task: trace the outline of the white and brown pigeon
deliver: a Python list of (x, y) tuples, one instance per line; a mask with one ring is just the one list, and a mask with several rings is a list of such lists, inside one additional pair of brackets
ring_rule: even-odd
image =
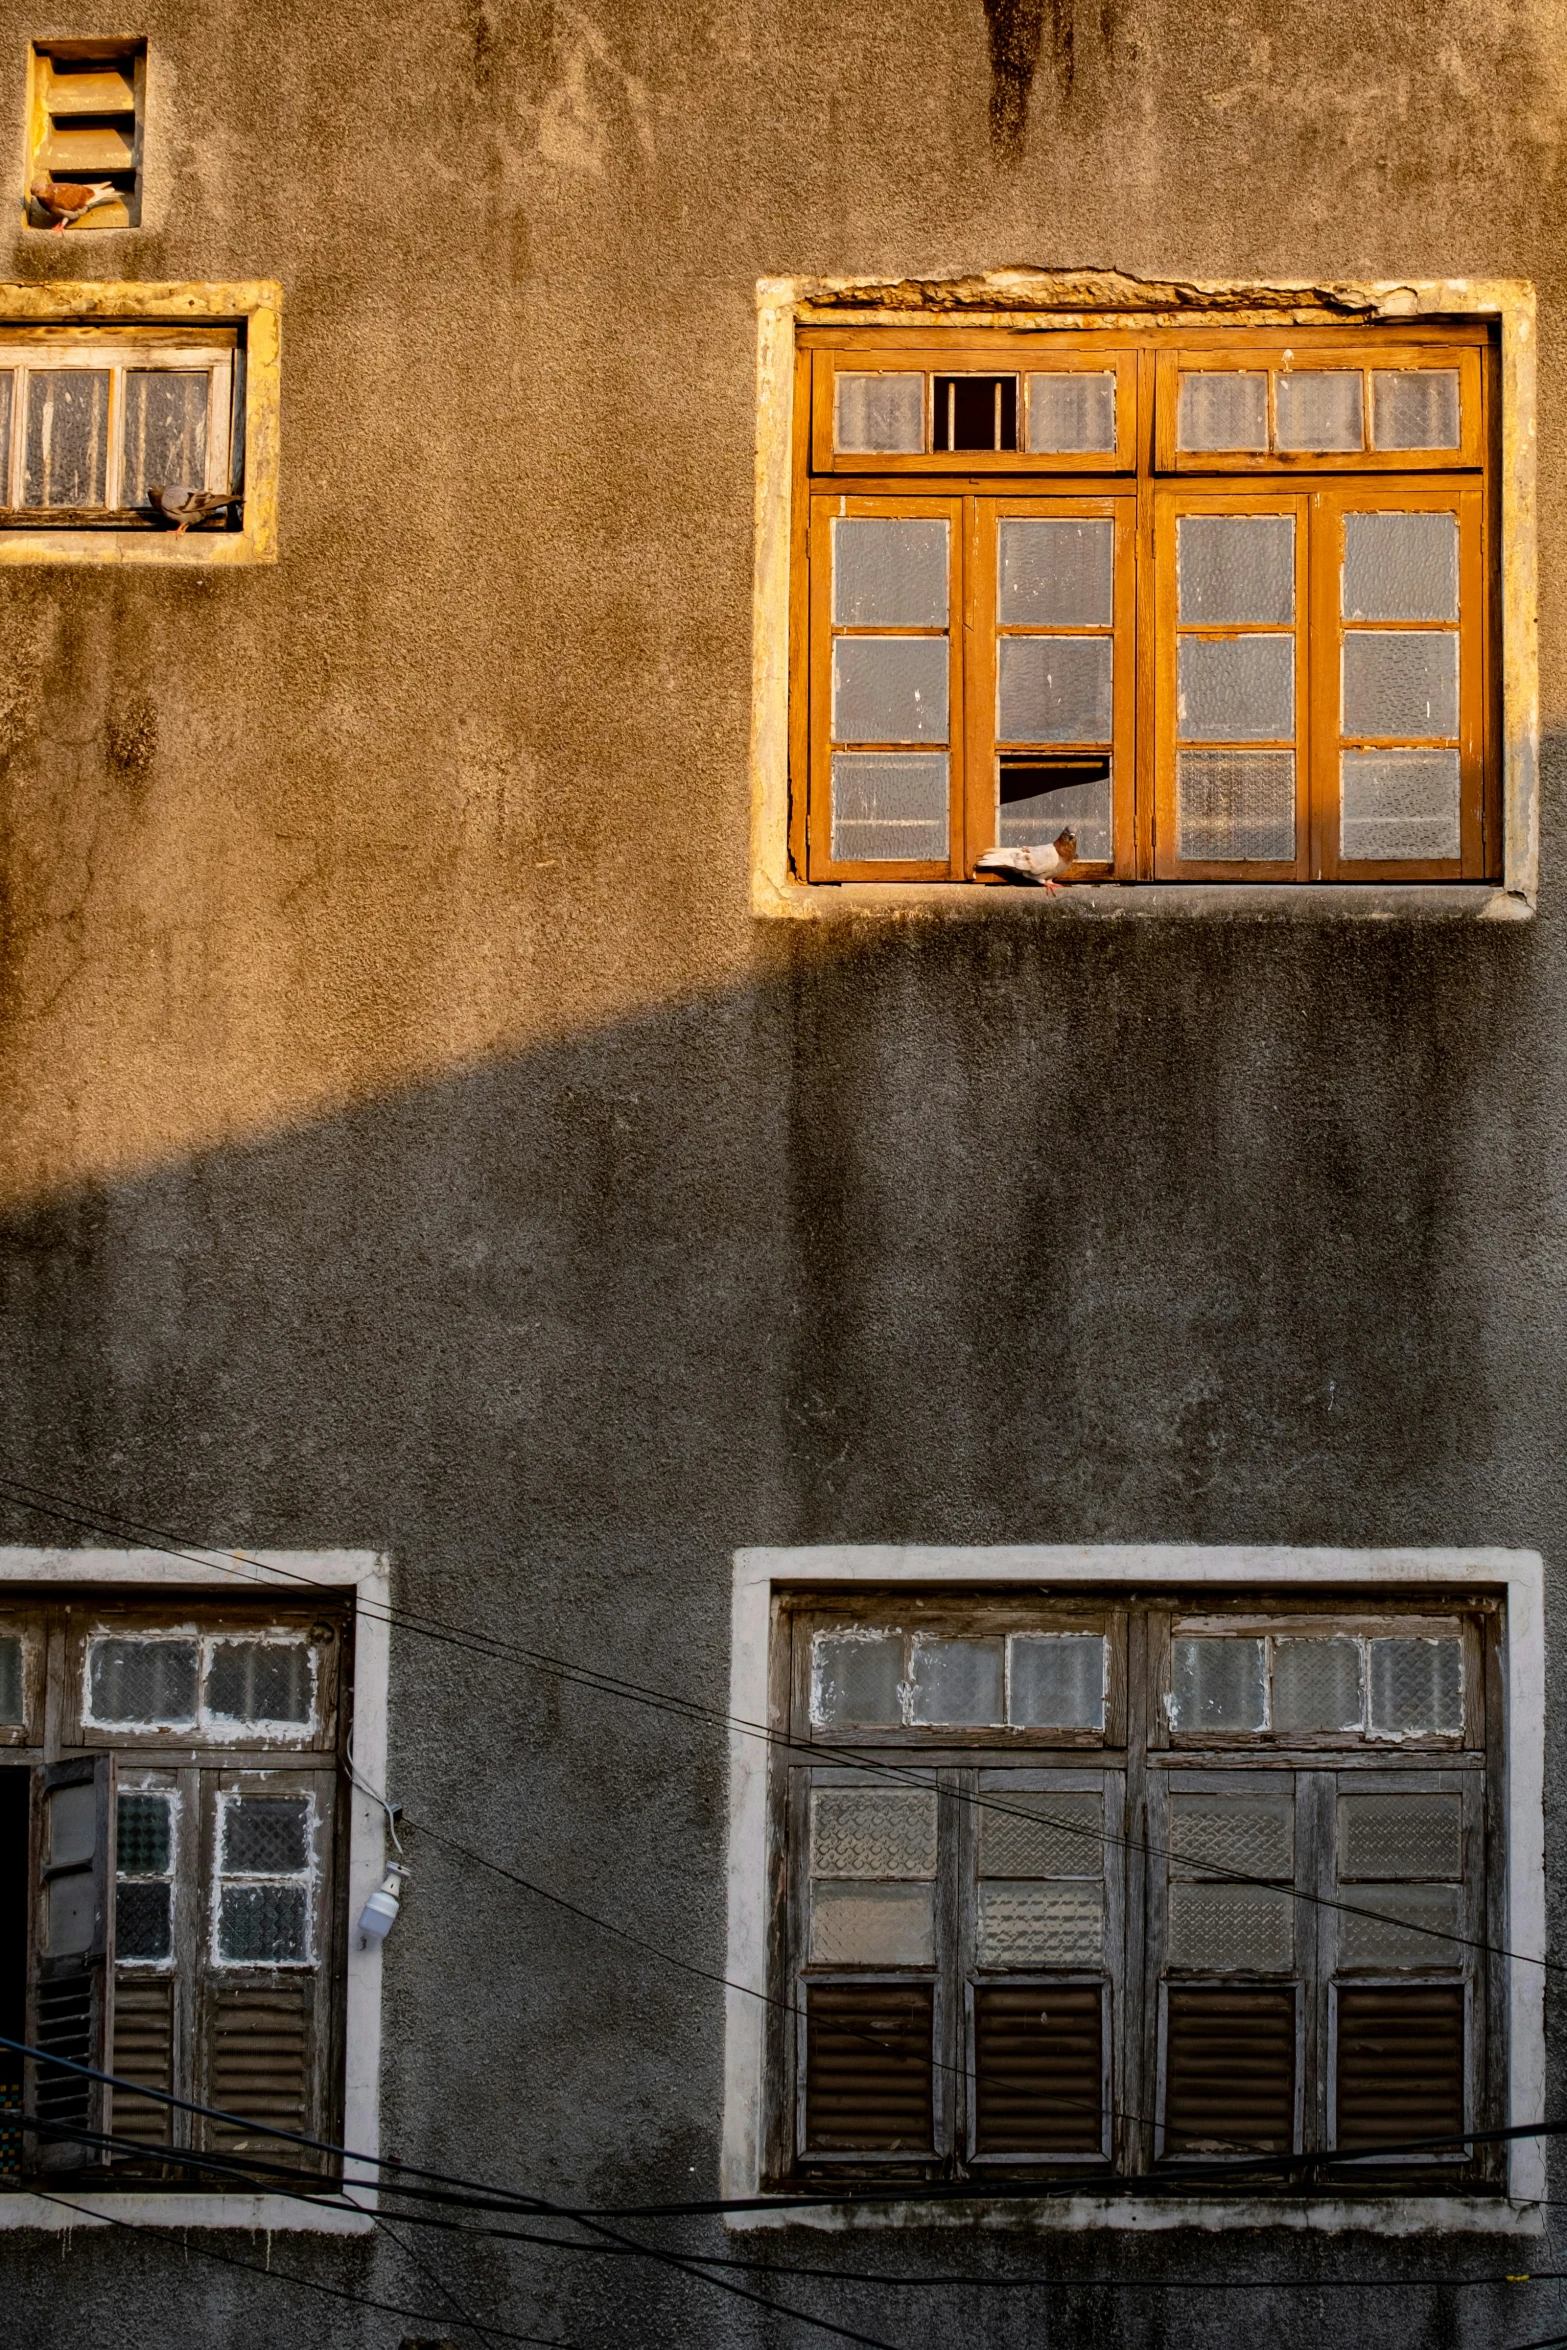
[(1057, 887), (1054, 875), (1077, 860), (1077, 846), (1075, 836), (1069, 827), (1058, 836), (1053, 844), (993, 848), (976, 859), (976, 874), (1014, 885), (1043, 886), (1053, 893)]
[(148, 493), (151, 504), (164, 519), (177, 525), (175, 536), (180, 536), (194, 523), (202, 522), (237, 502), (232, 495), (210, 492), (188, 485), (149, 484)]
[(55, 181), (46, 170), (39, 170), (31, 184), (31, 193), (41, 209), (49, 215), (54, 233), (60, 233), (74, 221), (79, 222), (89, 212), (119, 199), (121, 192), (111, 181), (95, 183), (71, 183)]

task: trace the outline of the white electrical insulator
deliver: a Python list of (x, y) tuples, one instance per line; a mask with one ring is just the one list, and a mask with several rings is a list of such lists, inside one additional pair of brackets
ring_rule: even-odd
[(380, 1885), (367, 1899), (359, 1920), (359, 1932), (368, 1941), (384, 1941), (398, 1917), (404, 1879), (408, 1873), (405, 1865), (392, 1863), (388, 1867)]

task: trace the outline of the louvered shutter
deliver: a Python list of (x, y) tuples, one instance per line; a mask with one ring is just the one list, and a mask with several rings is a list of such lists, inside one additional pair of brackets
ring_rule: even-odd
[[(113, 2014), (113, 2072), (121, 2080), (166, 2094), (174, 2090), (174, 1983), (167, 1979), (140, 1979), (122, 1970), (115, 1983)], [(115, 2137), (151, 2151), (171, 2145), (173, 2108), (152, 2098), (117, 2090), (112, 2093), (112, 2126)]]
[(933, 2140), (933, 1986), (930, 1982), (829, 1983), (807, 1986), (805, 2129), (807, 2147), (820, 2151), (930, 2152)]
[(991, 1983), (974, 1988), (975, 2150), (979, 2155), (1010, 2153), (1038, 2155), (1098, 2154), (1104, 2143), (1104, 1992), (1099, 1983)]
[(1465, 1994), (1462, 1984), (1414, 1984), (1340, 1985), (1337, 1995), (1336, 2145), (1345, 2149), (1460, 2134), (1464, 2128)]
[(1171, 1984), (1167, 1993), (1165, 2056), (1164, 2153), (1226, 2157), (1289, 2152), (1294, 2147), (1297, 2001), (1293, 1986), (1190, 1987)]
[[(107, 2071), (112, 2040), (113, 1982), (113, 1874), (115, 1759), (112, 1754), (43, 1766), (38, 1896), (34, 1908), (30, 2038), (39, 2055)], [(45, 2171), (77, 2169), (103, 2160), (102, 2152), (85, 2141), (109, 2128), (109, 2097), (104, 2084), (35, 2060), (27, 2065), (26, 2110), (36, 2126), (25, 2141), (28, 2166)]]

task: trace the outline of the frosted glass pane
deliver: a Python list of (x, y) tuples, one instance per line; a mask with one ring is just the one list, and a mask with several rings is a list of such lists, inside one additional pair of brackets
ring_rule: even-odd
[(127, 506), (148, 507), (150, 486), (205, 488), (207, 476), (207, 421), (211, 378), (207, 370), (133, 370), (126, 373), (122, 503)]
[(887, 1727), (901, 1723), (900, 1685), (903, 1661), (903, 1639), (900, 1632), (818, 1634), (813, 1641), (811, 1714), (814, 1722), (824, 1725)]
[(1000, 1725), (1003, 1719), (1003, 1641), (919, 1639), (913, 1645), (911, 1669), (911, 1718), (915, 1723), (977, 1726)]
[(1345, 1638), (1300, 1638), (1275, 1640), (1272, 1646), (1272, 1727), (1281, 1732), (1318, 1733), (1360, 1728), (1364, 1716), (1360, 1642)]
[(24, 1718), (24, 1690), (23, 1647), (19, 1636), (0, 1637), (0, 1724), (20, 1725)]
[(1115, 376), (1110, 373), (1033, 373), (1026, 376), (1027, 449), (1032, 453), (1113, 453), (1116, 447)]
[(1455, 369), (1373, 371), (1372, 381), (1373, 439), (1377, 449), (1457, 449), (1460, 438), (1459, 374)]
[(1459, 617), (1458, 526), (1456, 514), (1438, 512), (1420, 513), (1376, 512), (1346, 514), (1342, 586), (1342, 616), (1349, 620), (1455, 620)]
[(1177, 434), (1179, 448), (1184, 451), (1263, 451), (1268, 447), (1267, 378), (1264, 373), (1206, 372), (1183, 374), (1180, 379)]
[(1458, 1638), (1381, 1638), (1369, 1642), (1370, 1723), (1372, 1731), (1385, 1736), (1455, 1734), (1462, 1729), (1462, 1644)]
[(881, 1877), (915, 1879), (933, 1877), (936, 1863), (937, 1803), (935, 1789), (814, 1788), (811, 1800), (811, 1867), (817, 1876), (872, 1878)]
[(304, 1885), (230, 1884), (221, 1888), (218, 1919), (218, 1957), (225, 1962), (247, 1964), (300, 1963), (308, 1958), (309, 1893)]
[(949, 656), (947, 638), (860, 637), (836, 639), (834, 649), (832, 733), (834, 742), (945, 743), (948, 737)]
[(1292, 740), (1294, 732), (1294, 636), (1258, 635), (1224, 639), (1183, 636), (1178, 649), (1178, 734), (1186, 741)]
[(1104, 1798), (1096, 1791), (1011, 1790), (1004, 1782), (988, 1781), (980, 1797), (980, 1873), (982, 1877), (1104, 1879)]
[(1290, 1893), (1243, 1886), (1176, 1882), (1169, 1885), (1169, 1965), (1204, 1972), (1286, 1973), (1294, 1966), (1293, 1903)]
[(1457, 734), (1459, 701), (1458, 638), (1455, 631), (1354, 632), (1346, 632), (1343, 642), (1343, 732), (1350, 737), (1452, 736)]
[(1015, 743), (1108, 743), (1113, 725), (1113, 643), (1110, 637), (1005, 637), (998, 642), (997, 731), (999, 740)]
[(1210, 861), (1293, 860), (1295, 853), (1295, 762), (1293, 752), (1182, 752), (1177, 758), (1177, 813), (1178, 853), (1182, 859)]
[[(1364, 1884), (1345, 1889), (1342, 1898), (1346, 1906), (1336, 1912), (1340, 1966), (1391, 1967), (1415, 1966), (1450, 1970), (1462, 1962), (1463, 1945), (1455, 1939), (1461, 1931), (1457, 1886)], [(1353, 1914), (1362, 1908), (1386, 1914), (1380, 1917)]]
[(91, 1718), (100, 1723), (140, 1723), (175, 1726), (193, 1721), (196, 1713), (198, 1652), (195, 1642), (104, 1638), (91, 1643), (89, 1662), (89, 1701)]
[(1340, 1798), (1338, 1809), (1339, 1874), (1342, 1879), (1379, 1879), (1422, 1878), (1457, 1880), (1462, 1875), (1462, 1800), (1457, 1793), (1353, 1795)]
[(1176, 1638), (1172, 1644), (1172, 1685), (1169, 1708), (1172, 1727), (1181, 1731), (1261, 1729), (1265, 1720), (1264, 1651), (1261, 1639), (1189, 1638)]
[(1042, 845), (1054, 842), (1063, 829), (1070, 829), (1076, 837), (1079, 861), (1110, 862), (1113, 852), (1111, 782), (1110, 777), (1005, 803), (999, 809), (998, 843), (1002, 846)]
[(1241, 1875), (1292, 1880), (1294, 1871), (1294, 1806), (1292, 1785), (1286, 1777), (1279, 1793), (1260, 1796), (1172, 1794), (1170, 1822), (1170, 1867), (1173, 1873), (1207, 1868)]
[(1009, 1646), (1008, 1719), (1015, 1728), (1101, 1729), (1104, 1721), (1105, 1646), (1102, 1635), (1083, 1633), (1059, 1634), (1024, 1633), (1011, 1636)]
[(1293, 516), (1186, 515), (1177, 521), (1177, 582), (1180, 622), (1189, 626), (1278, 625), (1292, 623), (1295, 611), (1295, 528)]
[(28, 377), (22, 504), (32, 508), (100, 506), (105, 499), (110, 372), (73, 369), (34, 373)]
[(221, 1868), (226, 1873), (289, 1874), (305, 1871), (310, 1859), (309, 1806), (304, 1799), (248, 1797), (224, 1802)]
[(206, 1703), (209, 1714), (221, 1721), (249, 1721), (305, 1725), (312, 1719), (313, 1686), (309, 1650), (303, 1642), (261, 1641), (221, 1641), (215, 1645), (207, 1679)]
[(1274, 375), (1276, 446), (1283, 451), (1322, 452), (1359, 451), (1363, 445), (1363, 378), (1360, 371), (1311, 370)]
[(840, 372), (836, 378), (835, 446), (842, 453), (921, 454), (925, 443), (924, 373), (852, 374)]
[(1457, 750), (1346, 752), (1341, 755), (1340, 855), (1345, 860), (1456, 859), (1460, 854), (1460, 757)]
[(94, 1881), (90, 1873), (56, 1879), (47, 1889), (48, 1916), (47, 1952), (50, 1957), (72, 1956), (87, 1951), (93, 1943), (96, 1912)]
[(978, 1962), (983, 1966), (1053, 1965), (1090, 1967), (1100, 1965), (1103, 1951), (1103, 1885), (986, 1882), (979, 1889), (978, 1920)]
[(159, 1876), (169, 1874), (172, 1864), (172, 1804), (170, 1796), (157, 1793), (121, 1792), (116, 1809), (116, 1868), (123, 1875)]
[(850, 1882), (814, 1883), (811, 1898), (810, 1957), (814, 1963), (861, 1965), (930, 1965), (934, 1954), (933, 1913), (934, 1887), (928, 1884), (857, 1884)]
[(117, 1961), (158, 1962), (172, 1954), (171, 1886), (166, 1882), (119, 1883), (115, 1897), (115, 1937)]
[(93, 1858), (97, 1840), (97, 1793), (91, 1781), (61, 1789), (48, 1796), (48, 1853), (50, 1866), (56, 1868), (74, 1867)]
[(949, 524), (943, 519), (903, 520), (868, 517), (833, 519), (833, 622), (839, 626), (945, 627), (948, 618)]
[(1071, 626), (1108, 626), (1113, 620), (1114, 524), (1108, 519), (1010, 518), (1001, 520), (998, 531), (998, 618), (1003, 625)]
[(947, 754), (901, 755), (834, 753), (831, 766), (832, 856), (839, 861), (947, 860), (949, 836), (949, 764)]
[(9, 506), (12, 502), (10, 494), (10, 466), (9, 457), (15, 381), (14, 371), (0, 371), (0, 506)]

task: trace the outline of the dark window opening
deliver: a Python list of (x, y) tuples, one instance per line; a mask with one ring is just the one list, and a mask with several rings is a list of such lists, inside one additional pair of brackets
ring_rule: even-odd
[(1017, 380), (1015, 376), (953, 375), (934, 378), (934, 447), (939, 451), (985, 450), (990, 452), (1017, 448)]

